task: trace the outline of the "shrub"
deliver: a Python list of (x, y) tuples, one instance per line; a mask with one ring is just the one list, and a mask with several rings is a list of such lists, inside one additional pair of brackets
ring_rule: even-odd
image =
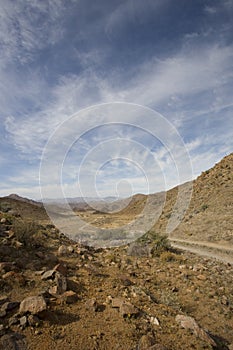
[(163, 262), (175, 262), (173, 261), (181, 262), (183, 261), (183, 257), (177, 254), (173, 253), (169, 251), (166, 251), (161, 253), (160, 258)]
[(37, 232), (39, 228), (39, 227), (36, 223), (32, 221), (28, 221), (20, 219), (18, 219), (18, 218), (14, 220), (12, 227), (13, 232), (14, 232), (17, 239), (18, 240), (26, 246), (32, 246), (34, 243), (34, 236)]
[(203, 204), (201, 207), (201, 210), (204, 211), (208, 208), (208, 205), (207, 204)]
[(153, 247), (151, 252), (153, 256), (160, 256), (162, 252), (169, 251), (171, 248), (171, 246), (167, 236), (163, 235), (160, 235), (156, 233), (152, 233), (151, 236), (153, 244)]

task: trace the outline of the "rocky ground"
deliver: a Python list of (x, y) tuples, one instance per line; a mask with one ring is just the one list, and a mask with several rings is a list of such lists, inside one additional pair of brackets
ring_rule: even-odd
[(190, 253), (172, 252), (166, 248), (152, 253), (151, 249), (141, 243), (134, 243), (130, 246), (108, 249), (98, 249), (82, 246), (68, 239), (51, 225), (44, 226), (22, 220), (15, 214), (0, 213), (0, 240), (0, 349), (41, 350), (45, 349), (64, 350), (73, 349), (88, 350), (101, 349), (144, 350), (167, 349), (171, 350), (202, 349), (233, 349), (233, 287), (232, 282), (233, 268), (231, 264), (196, 256)]

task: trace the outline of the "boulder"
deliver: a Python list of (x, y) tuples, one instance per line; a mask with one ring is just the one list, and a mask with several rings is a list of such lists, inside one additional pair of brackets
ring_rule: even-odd
[(39, 313), (47, 309), (46, 301), (45, 300), (43, 296), (32, 296), (24, 299), (20, 304), (20, 311), (19, 309), (20, 314), (24, 314), (28, 312), (28, 313), (35, 314)]
[(176, 321), (179, 323), (182, 328), (191, 330), (195, 336), (201, 339), (212, 346), (216, 347), (216, 344), (214, 340), (198, 325), (194, 318), (188, 316), (182, 315), (177, 315), (176, 317)]

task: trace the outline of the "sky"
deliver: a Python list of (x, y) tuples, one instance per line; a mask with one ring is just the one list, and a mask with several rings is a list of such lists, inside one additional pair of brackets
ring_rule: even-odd
[(66, 197), (127, 196), (136, 193), (152, 193), (164, 190), (194, 178), (233, 151), (233, 0), (144, 0), (101, 0), (97, 1), (85, 0), (0, 0), (0, 178), (0, 197), (12, 193), (36, 199), (60, 197), (61, 191)]

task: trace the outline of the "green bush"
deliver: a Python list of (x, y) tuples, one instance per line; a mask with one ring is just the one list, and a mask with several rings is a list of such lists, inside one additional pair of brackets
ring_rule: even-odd
[(170, 250), (171, 248), (171, 246), (167, 236), (158, 234), (159, 233), (154, 232), (150, 232), (150, 237), (152, 241), (152, 256), (160, 256), (161, 254), (162, 253)]

